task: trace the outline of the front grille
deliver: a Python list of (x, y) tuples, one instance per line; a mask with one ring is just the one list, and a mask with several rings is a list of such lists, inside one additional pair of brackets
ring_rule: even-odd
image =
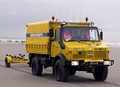
[(73, 54), (73, 58), (106, 58), (107, 56), (107, 52), (105, 51), (82, 51), (82, 53), (80, 54), (76, 53), (78, 54)]
[(94, 58), (106, 58), (107, 56), (107, 55), (106, 51), (95, 51), (94, 54)]
[(82, 53), (80, 54), (73, 54), (73, 58), (86, 58), (86, 51), (82, 51)]

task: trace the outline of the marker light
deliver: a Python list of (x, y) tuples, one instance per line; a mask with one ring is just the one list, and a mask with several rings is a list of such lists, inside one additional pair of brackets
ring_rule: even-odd
[(85, 18), (86, 22), (88, 21), (88, 17)]
[(94, 26), (94, 22), (91, 22), (91, 26)]
[(53, 22), (55, 18), (53, 15), (52, 18)]
[(72, 54), (72, 51), (68, 51), (68, 54)]
[(67, 23), (64, 21), (60, 23), (63, 25), (65, 25)]

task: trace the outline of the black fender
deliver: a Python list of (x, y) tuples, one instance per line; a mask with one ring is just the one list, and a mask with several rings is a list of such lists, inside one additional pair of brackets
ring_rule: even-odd
[(66, 61), (67, 61), (66, 57), (61, 53), (57, 55), (56, 55), (53, 60), (52, 64), (53, 68), (53, 74), (55, 74), (55, 64), (57, 60), (61, 60), (62, 61), (62, 65), (66, 65)]
[(29, 63), (28, 61), (29, 67), (31, 67), (31, 65), (32, 61), (35, 56), (35, 54), (31, 54), (31, 53), (28, 55), (29, 59)]
[(62, 61), (62, 65), (65, 65), (65, 61), (67, 61), (66, 57), (61, 53), (57, 55), (56, 55), (53, 60), (52, 64), (53, 68), (53, 74), (55, 74), (55, 64), (57, 60), (61, 60)]
[(65, 63), (67, 60), (65, 56), (61, 53), (57, 55), (56, 55), (53, 61), (53, 67), (55, 65), (56, 61), (60, 59), (61, 60), (63, 65), (67, 64)]

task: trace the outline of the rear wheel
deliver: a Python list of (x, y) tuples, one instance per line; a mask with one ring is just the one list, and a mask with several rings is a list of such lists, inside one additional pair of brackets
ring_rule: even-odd
[(32, 60), (29, 58), (29, 62), (28, 63), (29, 67), (31, 67)]
[(8, 63), (8, 59), (6, 57), (5, 59), (5, 64), (7, 68), (10, 68), (10, 63)]
[(69, 71), (68, 67), (63, 65), (61, 60), (57, 60), (56, 64), (55, 65), (55, 72), (56, 80), (59, 81), (66, 82), (68, 79), (69, 75)]
[(37, 76), (41, 76), (42, 74), (43, 68), (42, 63), (41, 65), (36, 57), (34, 57), (32, 61), (31, 70), (32, 68), (32, 74)]
[(100, 81), (105, 81), (107, 77), (108, 73), (108, 66), (104, 66), (96, 68), (95, 68), (94, 72), (95, 71), (93, 74), (93, 75), (95, 79), (95, 80)]

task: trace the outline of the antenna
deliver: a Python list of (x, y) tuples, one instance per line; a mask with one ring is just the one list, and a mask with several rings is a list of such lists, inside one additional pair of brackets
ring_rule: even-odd
[(61, 0), (60, 1), (60, 22), (61, 20)]
[(81, 0), (80, 1), (80, 22), (81, 20), (82, 15), (81, 10), (81, 6), (82, 8), (81, 4), (82, 4)]
[(75, 15), (75, 9), (74, 7), (73, 17), (73, 21), (74, 23)]
[(68, 21), (68, 0), (67, 1), (67, 20), (65, 21)]

